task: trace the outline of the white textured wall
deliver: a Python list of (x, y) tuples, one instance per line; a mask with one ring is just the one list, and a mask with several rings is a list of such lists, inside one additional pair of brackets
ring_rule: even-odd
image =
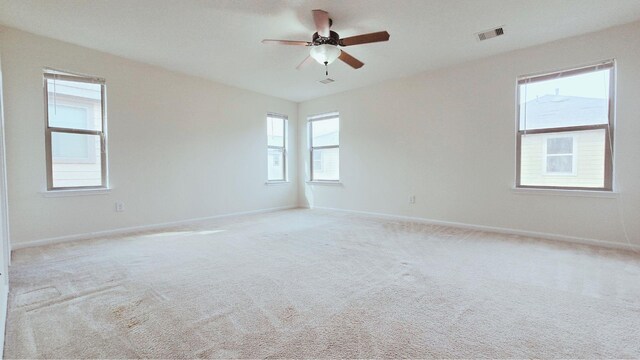
[[(5, 142), (4, 125), (3, 95), (3, 80), (1, 59), (2, 55), (0, 50), (0, 271), (2, 279), (0, 281), (0, 311), (6, 311), (6, 297), (3, 295), (8, 287), (8, 267), (10, 260), (10, 250), (8, 234), (9, 234), (8, 213), (8, 199), (6, 185), (6, 155)], [(0, 342), (4, 339), (3, 325), (0, 325)], [(0, 315), (0, 324), (5, 324), (2, 320), (2, 315)], [(0, 344), (0, 353), (3, 348), (3, 344)]]
[[(163, 70), (159, 68), (8, 28), (2, 28), (0, 32), (4, 93), (11, 235), (13, 244), (48, 238), (141, 225), (147, 225), (222, 214), (297, 205), (297, 182), (294, 175), (291, 184), (267, 187), (266, 124), (267, 111), (290, 115), (291, 172), (296, 175), (296, 128), (297, 104), (287, 101)], [(107, 195), (46, 198), (40, 193), (45, 187), (44, 109), (42, 83), (42, 70), (44, 66), (105, 77), (107, 84), (109, 155), (110, 178), (113, 190)], [(113, 206), (116, 201), (125, 202), (126, 212), (116, 213)]]
[[(622, 212), (632, 242), (640, 245), (640, 84), (640, 22), (517, 51), (437, 71), (304, 102), (299, 107), (299, 138), (301, 151), (307, 147), (305, 120), (308, 115), (337, 110), (341, 116), (341, 175), (343, 186), (302, 185), (300, 189), (300, 205), (357, 210), (554, 234), (615, 242), (624, 242), (619, 206)], [(572, 197), (560, 195), (525, 195), (512, 191), (515, 175), (516, 76), (576, 66), (611, 58), (617, 58), (617, 128), (615, 134), (615, 173), (619, 198)], [(299, 158), (301, 180), (308, 171), (308, 154)], [(408, 195), (416, 194), (416, 204), (408, 204)]]

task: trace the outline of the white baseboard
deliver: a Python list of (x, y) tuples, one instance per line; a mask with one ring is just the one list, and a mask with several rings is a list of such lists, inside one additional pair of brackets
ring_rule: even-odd
[(224, 214), (205, 217), (182, 220), (155, 224), (136, 226), (78, 234), (28, 241), (11, 243), (11, 251), (15, 250), (52, 244), (88, 239), (98, 237), (121, 235), (140, 231), (159, 230), (165, 229), (171, 227), (209, 220), (237, 216), (271, 212), (297, 208), (297, 205), (286, 206), (262, 209)]
[(471, 224), (415, 217), (363, 211), (314, 206), (312, 207), (305, 207), (311, 209), (326, 210), (363, 215), (384, 219), (399, 220), (410, 222), (422, 223), (434, 225), (439, 225), (467, 229), (506, 234), (512, 235), (516, 235), (574, 243), (578, 244), (596, 246), (613, 249), (640, 251), (640, 245), (613, 242), (602, 240), (563, 235), (557, 234), (514, 229)]

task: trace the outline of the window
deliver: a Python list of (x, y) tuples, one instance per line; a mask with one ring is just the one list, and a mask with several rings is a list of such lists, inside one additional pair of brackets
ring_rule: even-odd
[(287, 117), (283, 115), (271, 114), (267, 114), (268, 156), (268, 181), (287, 181), (287, 124)]
[(563, 174), (568, 175), (575, 175), (575, 160), (576, 158), (574, 150), (574, 136), (562, 136), (560, 137), (551, 137), (547, 138), (544, 145), (545, 155), (545, 174), (552, 175), (559, 175)]
[(612, 190), (613, 167), (612, 163), (614, 83), (614, 61), (608, 61), (595, 65), (542, 75), (522, 77), (518, 79), (518, 102), (519, 108), (517, 142), (517, 163), (516, 186), (523, 188), (542, 188), (600, 190)]
[(338, 113), (329, 113), (308, 118), (309, 122), (310, 156), (311, 161), (310, 178), (311, 181), (339, 181), (339, 117)]
[(44, 74), (46, 121), (46, 131), (45, 135), (47, 168), (47, 190), (58, 190), (88, 188), (106, 188), (108, 184), (107, 171), (105, 108), (105, 83), (103, 79), (76, 75), (50, 70), (46, 70)]

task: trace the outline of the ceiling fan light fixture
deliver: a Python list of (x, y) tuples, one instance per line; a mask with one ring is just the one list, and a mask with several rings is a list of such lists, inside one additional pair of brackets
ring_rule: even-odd
[(388, 41), (390, 36), (387, 31), (382, 31), (352, 36), (345, 38), (340, 38), (339, 34), (330, 29), (333, 23), (328, 12), (320, 9), (316, 9), (312, 11), (316, 32), (312, 34), (311, 41), (291, 40), (282, 40), (264, 39), (261, 43), (310, 47), (310, 54), (295, 68), (298, 69), (314, 60), (325, 66), (325, 75), (328, 75), (328, 65), (338, 59), (345, 63), (354, 69), (359, 69), (365, 64), (352, 56), (347, 52), (338, 47), (346, 47), (356, 45)]
[(341, 54), (341, 50), (337, 46), (328, 44), (320, 44), (322, 45), (312, 46), (310, 52), (310, 56), (314, 59), (319, 63), (324, 65), (325, 64), (330, 64), (336, 60)]

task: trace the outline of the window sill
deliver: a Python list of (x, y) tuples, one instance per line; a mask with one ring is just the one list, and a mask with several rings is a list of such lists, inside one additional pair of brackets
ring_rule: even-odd
[(339, 186), (343, 186), (342, 182), (338, 181), (322, 181), (317, 180), (313, 181), (307, 181), (306, 183), (310, 185), (320, 185)]
[(520, 188), (511, 188), (512, 192), (516, 194), (525, 195), (533, 195), (566, 196), (580, 197), (601, 198), (618, 198), (619, 193), (614, 191), (590, 190), (573, 190), (551, 189)]
[(290, 184), (290, 181), (267, 181), (266, 180), (265, 185), (285, 185)]
[(101, 195), (105, 195), (110, 194), (111, 188), (105, 188), (103, 189), (89, 189), (67, 190), (58, 190), (42, 191), (40, 192), (43, 197), (61, 197), (80, 196)]

